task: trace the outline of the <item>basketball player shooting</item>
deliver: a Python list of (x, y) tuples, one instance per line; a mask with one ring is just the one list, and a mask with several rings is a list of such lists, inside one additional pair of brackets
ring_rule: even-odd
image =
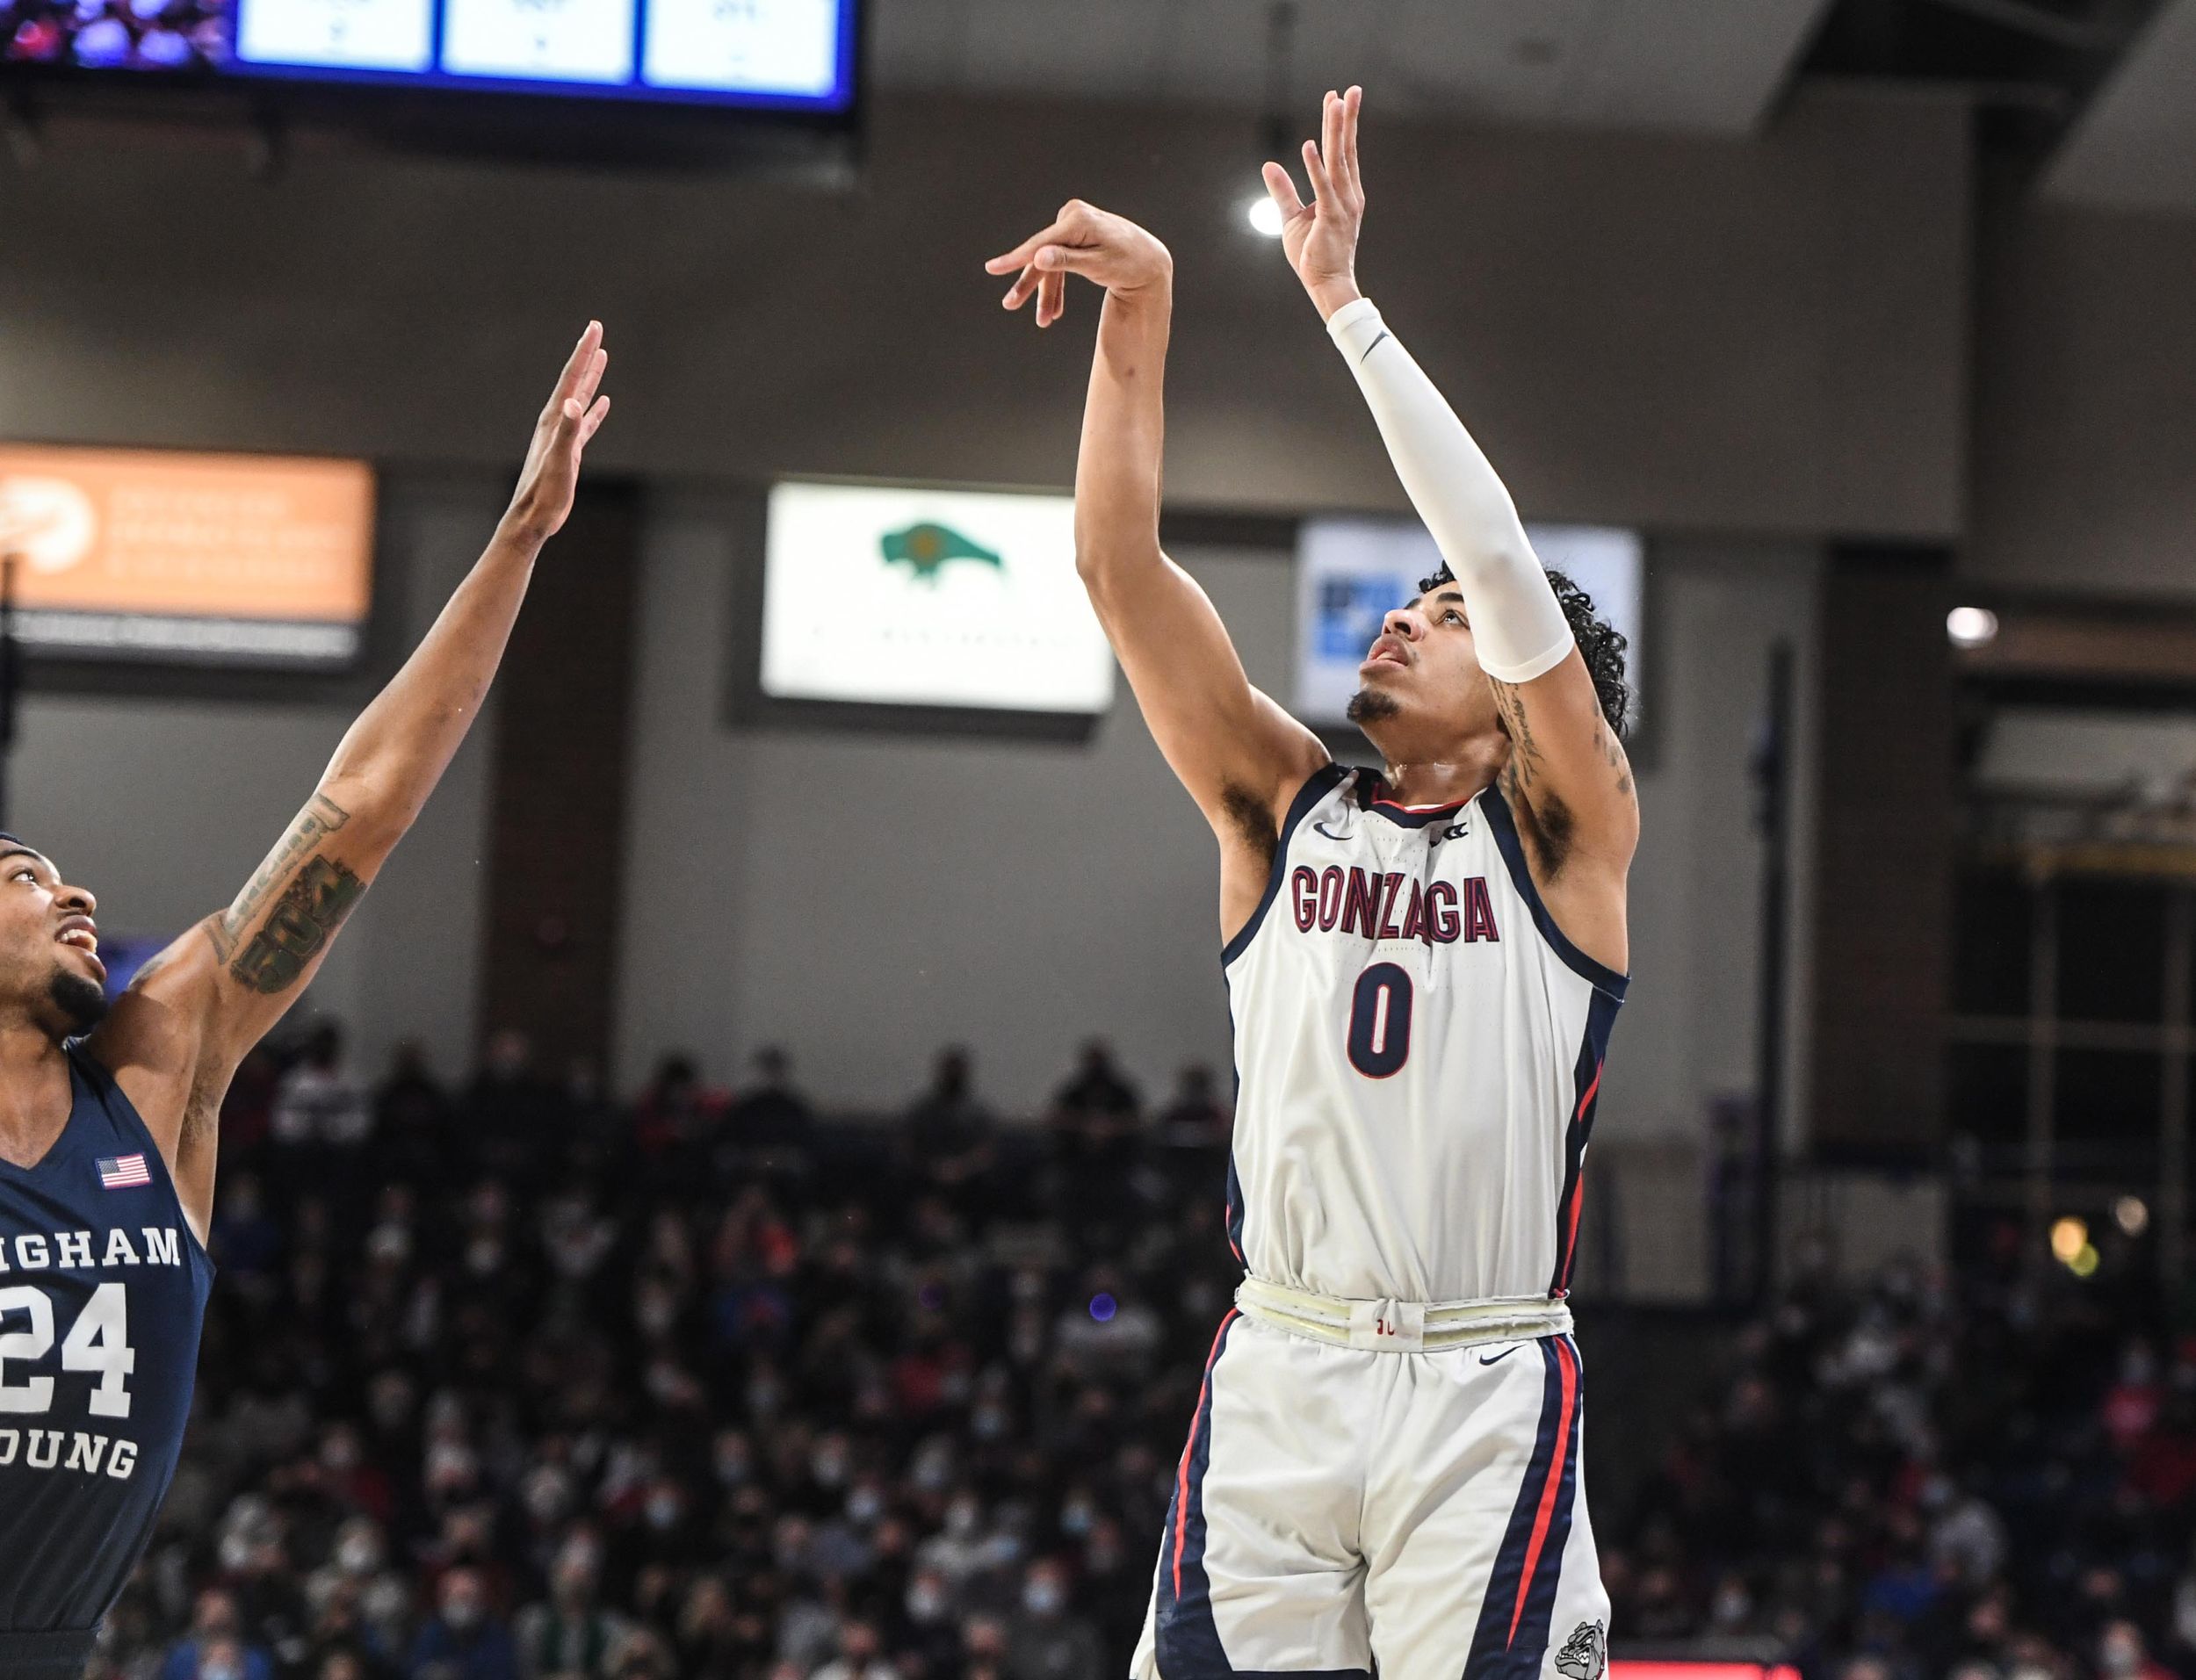
[(1580, 1482), (1582, 1371), (1565, 1301), (1578, 1232), (1581, 1172), (1607, 1037), (1627, 984), (1626, 879), (1639, 820), (1623, 747), (1622, 642), (1576, 588), (1539, 565), (1506, 489), (1464, 429), (1354, 279), (1362, 208), (1355, 90), (1326, 98), (1323, 141), (1304, 146), (1310, 205), (1279, 164), (1265, 167), (1289, 258), (1361, 387), (1405, 487), (1447, 564), (1388, 616), (1363, 662), (1350, 714), (1386, 762), (1381, 772), (1336, 766), (1316, 738), (1251, 685), (1209, 598), (1159, 548), (1163, 375), (1174, 283), (1169, 253), (1144, 228), (1080, 202), (989, 267), (1045, 327), (1061, 317), (1072, 274), (1105, 289), (1076, 477), (1076, 527), (1080, 573), (1159, 746), (1219, 840), (1222, 939), (1240, 1078), (1227, 1223), (1246, 1277), (1215, 1340), (1174, 1489), (1135, 1675), (1182, 1680), (1303, 1672), (1414, 1680), (1602, 1674), (1607, 1612)]
[(99, 1624), (142, 1554), (178, 1460), (212, 1271), (204, 1246), (213, 1202), (219, 1107), (238, 1063), (296, 1000), (379, 869), (421, 810), (481, 707), (540, 551), (569, 514), (583, 452), (610, 407), (596, 393), (607, 364), (600, 325), (589, 325), (538, 422), (514, 497), (490, 544), (410, 659), (350, 729), (306, 806), (234, 902), (150, 961), (109, 1010), (90, 890), (69, 883), (55, 863), (24, 840), (0, 835), (0, 1676), (58, 1680), (83, 1673)]

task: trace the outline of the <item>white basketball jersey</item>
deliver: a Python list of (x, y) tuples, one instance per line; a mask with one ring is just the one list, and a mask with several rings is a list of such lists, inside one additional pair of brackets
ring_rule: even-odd
[(1239, 1082), (1229, 1187), (1230, 1238), (1252, 1276), (1303, 1291), (1353, 1299), (1451, 1301), (1564, 1296), (1577, 1243), (1583, 1163), (1607, 1041), (1626, 980), (1578, 951), (1549, 919), (1532, 883), (1509, 807), (1492, 786), (1466, 804), (1428, 811), (1394, 804), (1376, 772), (1327, 766), (1311, 779), (1288, 811), (1264, 898), (1224, 952)]

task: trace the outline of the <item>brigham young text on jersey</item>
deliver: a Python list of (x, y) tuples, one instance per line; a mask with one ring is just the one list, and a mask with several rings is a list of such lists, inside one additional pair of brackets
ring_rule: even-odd
[[(73, 1103), (61, 1138), (33, 1167), (0, 1162), (0, 1558), (21, 1566), (0, 1570), (0, 1625), (11, 1629), (91, 1629), (126, 1583), (175, 1471), (190, 1406), (200, 1324), (214, 1269), (190, 1226), (151, 1131), (127, 1099), (80, 1044), (68, 1044)], [(135, 1157), (142, 1174), (119, 1165)]]

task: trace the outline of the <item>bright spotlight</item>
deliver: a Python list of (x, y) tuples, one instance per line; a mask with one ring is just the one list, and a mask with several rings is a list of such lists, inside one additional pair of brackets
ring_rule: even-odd
[(1949, 639), (1955, 646), (1964, 649), (1978, 648), (1992, 642), (1998, 635), (1999, 623), (1996, 613), (1985, 608), (1965, 606), (1951, 609), (1947, 617), (1947, 629)]
[(2083, 1251), (2089, 1246), (2089, 1230), (2084, 1220), (2071, 1215), (2060, 1218), (2053, 1224), (2050, 1233), (2050, 1244), (2053, 1254), (2061, 1263), (2071, 1266)]
[(1272, 238), (1280, 236), (1283, 227), (1283, 219), (1281, 210), (1269, 194), (1262, 192), (1248, 202), (1246, 207), (1246, 219), (1253, 231), (1262, 236)]

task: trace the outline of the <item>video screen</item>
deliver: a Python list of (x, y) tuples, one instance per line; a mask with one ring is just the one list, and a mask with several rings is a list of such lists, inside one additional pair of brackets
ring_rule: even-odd
[(16, 638), (26, 647), (78, 657), (224, 665), (341, 667), (357, 656), (372, 600), (374, 483), (370, 467), (356, 460), (0, 445), (0, 562), (12, 561)]
[[(1299, 530), (1297, 559), (1297, 648), (1294, 710), (1301, 719), (1318, 727), (1340, 725), (1358, 688), (1358, 671), (1388, 612), (1415, 596), (1419, 583), (1443, 563), (1432, 535), (1416, 521), (1337, 517), (1306, 519)], [(1533, 525), (1527, 531), (1542, 564), (1566, 574), (1592, 597), (1599, 612), (1628, 638), (1627, 674), (1636, 692), (1643, 667), (1643, 543), (1636, 530), (1573, 525)]]
[(1114, 697), (1115, 661), (1075, 570), (1072, 498), (1057, 495), (782, 482), (772, 489), (768, 509), (761, 686), (773, 698), (968, 708), (1087, 716), (1105, 712)]
[(86, 71), (184, 71), (212, 76), (438, 86), (671, 102), (842, 112), (852, 106), (856, 0), (0, 0), (0, 64), (70, 66)]

